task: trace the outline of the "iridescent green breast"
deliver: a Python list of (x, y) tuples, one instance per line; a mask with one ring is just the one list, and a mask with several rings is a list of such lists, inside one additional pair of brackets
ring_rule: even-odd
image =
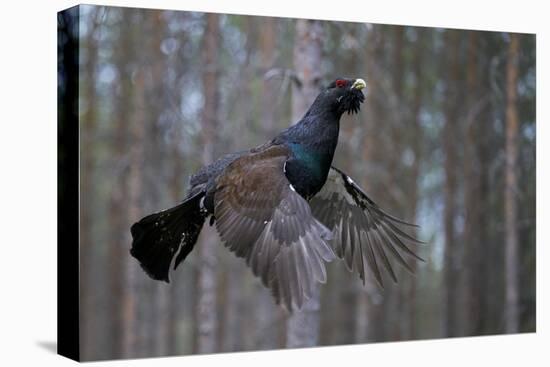
[(286, 173), (288, 178), (297, 191), (306, 198), (310, 197), (319, 191), (325, 183), (332, 159), (332, 156), (324, 152), (317, 151), (296, 143), (287, 144), (292, 152), (292, 157), (286, 167)]
[(322, 177), (324, 172), (323, 165), (325, 159), (324, 154), (311, 150), (306, 149), (306, 148), (299, 144), (291, 144), (290, 146), (295, 158), (299, 161), (301, 165), (309, 171), (313, 175), (317, 177)]

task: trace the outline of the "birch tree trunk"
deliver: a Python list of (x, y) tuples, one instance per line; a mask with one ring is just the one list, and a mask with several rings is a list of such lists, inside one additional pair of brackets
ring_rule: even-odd
[[(293, 85), (292, 96), (292, 122), (297, 122), (304, 114), (319, 92), (321, 77), (321, 62), (323, 35), (322, 25), (320, 21), (299, 19), (296, 23), (296, 31), (294, 49), (294, 69), (301, 84)], [(287, 334), (286, 347), (293, 348), (314, 346), (318, 343), (320, 320), (320, 289), (317, 283), (313, 291), (313, 296), (303, 307), (301, 311), (295, 311), (287, 318)]]
[(518, 142), (518, 130), (519, 126), (517, 106), (518, 57), (519, 53), (519, 38), (517, 34), (511, 34), (508, 52), (507, 77), (506, 81), (507, 87), (506, 120), (506, 142), (505, 199), (506, 247), (505, 257), (506, 281), (506, 333), (515, 333), (519, 332), (519, 311), (518, 307), (519, 295), (518, 262), (519, 262), (517, 218), (518, 211), (517, 202), (518, 180), (517, 176)]
[(324, 33), (321, 21), (298, 19), (296, 22), (293, 56), (294, 70), (301, 85), (294, 83), (292, 90), (292, 123), (296, 123), (301, 119), (320, 91), (322, 75), (321, 66), (322, 49)]
[[(217, 258), (216, 254), (217, 238), (215, 230), (206, 223), (202, 231), (197, 247), (199, 259), (198, 266), (198, 296), (196, 312), (197, 328), (197, 353), (212, 353), (218, 350), (217, 334), (218, 320), (216, 308), (217, 298)], [(208, 164), (212, 162), (214, 157), (214, 147), (216, 140), (216, 128), (218, 116), (218, 105), (219, 101), (217, 84), (218, 76), (219, 18), (217, 14), (207, 14), (203, 45), (203, 73), (202, 77), (204, 98), (204, 104), (202, 116), (203, 164)]]

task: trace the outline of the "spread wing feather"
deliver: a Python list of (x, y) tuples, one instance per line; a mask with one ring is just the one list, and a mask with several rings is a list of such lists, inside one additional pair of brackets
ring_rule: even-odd
[(391, 257), (412, 273), (412, 269), (404, 259), (402, 253), (419, 260), (424, 261), (408, 247), (407, 243), (423, 243), (397, 227), (400, 225), (415, 226), (388, 214), (378, 207), (350, 177), (338, 169), (331, 167), (327, 181), (321, 191), (310, 200), (311, 208), (314, 216), (322, 223), (332, 231), (333, 240), (331, 244), (337, 256), (343, 259), (350, 271), (357, 271), (361, 279), (365, 282), (365, 270), (367, 266), (379, 284), (383, 286), (382, 275), (380, 271), (380, 264), (386, 270), (393, 280), (398, 282), (390, 261)]
[(218, 231), (225, 245), (239, 257), (244, 258), (256, 276), (260, 277), (263, 284), (270, 288), (277, 302), (282, 304), (289, 310), (300, 308), (312, 295), (314, 282), (326, 282), (325, 263), (336, 258), (328, 242), (332, 232), (313, 216), (308, 203), (300, 195), (295, 192), (284, 173), (284, 165), (290, 152), (283, 146), (270, 146), (254, 150), (231, 163), (218, 179), (214, 199), (214, 214)]

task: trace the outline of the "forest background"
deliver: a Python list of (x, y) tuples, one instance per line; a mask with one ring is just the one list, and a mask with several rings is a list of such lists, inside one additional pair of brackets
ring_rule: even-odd
[(151, 281), (128, 254), (130, 225), (144, 215), (167, 207), (183, 199), (188, 178), (197, 168), (221, 154), (257, 145), (298, 119), (309, 96), (324, 83), (338, 76), (363, 77), (368, 83), (367, 99), (359, 115), (343, 118), (335, 164), (350, 173), (383, 208), (396, 215), (420, 225), (417, 235), (428, 242), (419, 252), (428, 262), (415, 264), (416, 277), (400, 269), (397, 286), (388, 282), (383, 292), (370, 280), (365, 287), (339, 263), (329, 265), (329, 282), (321, 288), (318, 328), (303, 345), (327, 345), (535, 331), (535, 39), (533, 35), (182, 12), (82, 6), (80, 19), (81, 69), (80, 87), (82, 216), (81, 221), (82, 350), (84, 359), (97, 359), (284, 348), (293, 337), (285, 314), (241, 261), (222, 248), (214, 232), (206, 230), (193, 254), (173, 276), (170, 285)]

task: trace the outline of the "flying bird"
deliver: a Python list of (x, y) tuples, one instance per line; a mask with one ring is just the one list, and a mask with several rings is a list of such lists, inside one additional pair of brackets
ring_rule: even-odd
[(311, 297), (316, 282), (325, 283), (327, 278), (325, 263), (339, 258), (343, 260), (350, 271), (356, 271), (365, 284), (365, 272), (369, 269), (379, 285), (383, 286), (381, 268), (385, 269), (392, 279), (398, 281), (389, 259), (396, 261), (412, 272), (402, 254), (421, 260), (407, 245), (421, 242), (401, 229), (401, 225), (414, 226), (384, 212), (347, 174), (331, 165), (338, 140), (340, 119), (344, 113), (358, 113), (365, 98), (362, 91), (367, 86), (363, 79), (339, 78), (322, 90), (300, 121), (278, 134), (275, 138), (250, 150), (229, 154), (202, 168), (191, 177), (187, 198), (177, 206), (147, 216), (131, 226), (133, 240), (130, 252), (139, 262), (146, 273), (154, 279), (168, 282), (171, 264), (175, 270), (193, 249), (206, 220), (215, 225), (224, 245), (237, 256), (243, 258), (252, 271), (272, 293), (276, 302), (290, 311), (300, 308)]

